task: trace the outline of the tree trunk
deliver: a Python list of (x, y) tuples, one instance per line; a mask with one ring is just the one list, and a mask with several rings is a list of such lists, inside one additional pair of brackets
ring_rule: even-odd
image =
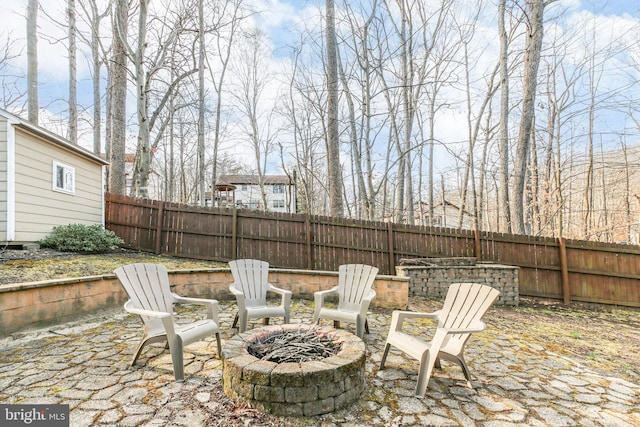
[(343, 211), (342, 190), (342, 177), (340, 161), (340, 151), (338, 112), (338, 81), (337, 58), (337, 44), (335, 24), (335, 11), (334, 0), (326, 0), (326, 24), (327, 54), (327, 122), (327, 168), (329, 195), (329, 205), (330, 215), (340, 217), (344, 215)]
[(68, 49), (69, 77), (69, 96), (68, 100), (69, 108), (69, 124), (67, 137), (72, 144), (77, 144), (77, 131), (78, 120), (77, 97), (77, 85), (76, 40), (76, 11), (75, 0), (67, 0), (68, 35), (69, 43)]
[(524, 72), (522, 114), (519, 129), (514, 167), (514, 179), (512, 203), (512, 210), (513, 232), (520, 234), (525, 234), (524, 211), (525, 183), (527, 179), (527, 167), (530, 151), (531, 138), (535, 108), (535, 101), (537, 82), (537, 76), (540, 60), (543, 35), (543, 13), (545, 5), (543, 0), (525, 0), (525, 13), (528, 18), (524, 60)]
[(137, 102), (138, 133), (134, 172), (134, 184), (132, 190), (132, 195), (145, 198), (149, 197), (148, 187), (151, 164), (150, 137), (150, 131), (147, 100), (147, 81), (144, 68), (144, 55), (146, 47), (146, 40), (148, 0), (141, 0), (140, 3), (138, 26), (138, 41), (134, 59)]
[[(103, 17), (99, 14), (95, 0), (89, 2), (91, 9), (91, 38), (90, 43), (93, 71), (92, 81), (93, 91), (93, 151), (98, 154), (101, 153), (101, 128), (102, 124), (101, 99), (101, 90), (100, 85), (102, 61), (100, 57), (100, 24)], [(105, 153), (107, 151), (105, 146)]]
[(128, 6), (127, 0), (115, 0), (113, 14), (113, 35), (110, 79), (111, 85), (109, 91), (111, 118), (110, 145), (110, 156), (109, 191), (116, 194), (125, 194), (126, 190), (125, 162), (126, 132), (126, 107), (127, 85), (127, 55), (125, 45), (127, 34)]
[[(198, 25), (199, 29), (198, 40), (199, 49), (198, 60), (198, 148), (198, 174), (199, 206), (205, 206), (205, 145), (204, 141), (205, 123), (205, 90), (204, 86), (205, 82), (204, 78), (205, 68), (205, 32), (204, 19), (203, 0), (198, 0)], [(212, 201), (213, 199), (213, 187), (212, 189)]]
[(38, 72), (37, 49), (37, 22), (38, 0), (28, 0), (27, 11), (27, 79), (28, 111), (28, 120), (32, 123), (38, 125), (38, 120), (39, 105), (38, 96)]
[(511, 233), (511, 219), (509, 201), (509, 151), (508, 128), (509, 100), (508, 52), (508, 42), (505, 24), (505, 6), (506, 0), (499, 0), (498, 13), (500, 45), (500, 82), (501, 91), (500, 108), (499, 141), (500, 177), (500, 208), (503, 218), (501, 222), (505, 232)]

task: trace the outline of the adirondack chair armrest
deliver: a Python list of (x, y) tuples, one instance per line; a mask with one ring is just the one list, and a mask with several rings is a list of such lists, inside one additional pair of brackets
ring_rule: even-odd
[(124, 307), (126, 311), (130, 313), (135, 314), (142, 316), (157, 318), (159, 319), (170, 318), (172, 317), (172, 313), (155, 311), (138, 308), (131, 305), (131, 301), (130, 300), (126, 302)]
[(361, 316), (366, 316), (369, 306), (371, 302), (376, 296), (376, 292), (372, 289), (367, 292), (367, 294), (363, 297), (360, 312)]
[(392, 312), (391, 328), (389, 329), (396, 331), (402, 331), (403, 322), (407, 319), (420, 318), (425, 318), (429, 319), (438, 320), (441, 310), (435, 312), (429, 313), (420, 312), (402, 311), (397, 310)]
[(235, 282), (229, 286), (229, 291), (235, 296), (238, 306), (238, 310), (242, 311), (246, 309), (245, 296), (243, 292), (235, 287)]
[(485, 323), (481, 321), (477, 321), (472, 324), (466, 328), (442, 328), (448, 334), (471, 333), (480, 332), (485, 331), (486, 327)]
[(314, 321), (318, 321), (320, 310), (324, 304), (324, 300), (326, 296), (333, 294), (338, 294), (338, 286), (334, 287), (326, 290), (314, 292)]
[(187, 297), (183, 297), (173, 293), (172, 294), (175, 303), (185, 304), (189, 304), (204, 305), (207, 309), (207, 318), (214, 320), (216, 324), (219, 324), (218, 317), (218, 301), (214, 299), (208, 299)]
[(367, 292), (367, 293), (363, 298), (363, 302), (364, 300), (367, 304), (369, 303), (375, 298), (377, 294), (376, 294), (375, 290), (372, 289)]
[(234, 283), (229, 286), (229, 291), (237, 298), (243, 299), (241, 300), (244, 301), (245, 297), (243, 292), (235, 287), (235, 283)]
[(288, 290), (283, 289), (276, 287), (270, 283), (267, 283), (268, 287), (267, 288), (267, 292), (272, 292), (281, 295), (281, 298), (282, 304), (287, 305), (290, 301), (292, 296), (292, 292)]
[(338, 286), (322, 291), (318, 291), (314, 293), (314, 298), (317, 302), (318, 301), (317, 297), (318, 298), (320, 298), (319, 301), (323, 302), (325, 297), (328, 295), (333, 294), (338, 294)]

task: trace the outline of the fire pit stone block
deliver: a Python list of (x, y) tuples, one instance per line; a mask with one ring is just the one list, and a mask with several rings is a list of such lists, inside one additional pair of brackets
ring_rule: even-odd
[(247, 346), (258, 337), (264, 337), (284, 330), (298, 330), (300, 325), (276, 325), (255, 329), (235, 336), (223, 347), (223, 389), (230, 398), (243, 401), (258, 409), (280, 416), (313, 416), (331, 412), (347, 407), (359, 399), (365, 388), (364, 372), (365, 366), (365, 344), (360, 338), (346, 331), (326, 327), (318, 328), (320, 334), (329, 334), (343, 343), (341, 351), (336, 355), (320, 360), (297, 363), (277, 363), (260, 360), (248, 353)]

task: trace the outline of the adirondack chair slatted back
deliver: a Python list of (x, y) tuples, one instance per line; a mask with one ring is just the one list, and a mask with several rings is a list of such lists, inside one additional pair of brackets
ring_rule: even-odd
[[(169, 313), (173, 312), (172, 300), (168, 275), (166, 266), (157, 264), (135, 263), (137, 264), (126, 265), (115, 270), (116, 275), (125, 289), (131, 301), (135, 307), (153, 311), (167, 312)], [(163, 328), (161, 320), (145, 316), (141, 316), (145, 324), (145, 328)]]
[[(501, 292), (489, 286), (476, 283), (457, 283), (451, 285), (448, 291), (445, 302), (441, 311), (442, 314), (439, 323), (439, 327), (452, 328), (464, 328), (468, 327), (473, 323), (481, 319), (491, 305)], [(467, 333), (463, 334), (452, 334), (447, 336), (444, 345), (454, 346), (461, 349), (470, 336), (470, 334)]]
[(347, 264), (339, 266), (339, 281), (338, 286), (339, 302), (338, 307), (339, 309), (360, 311), (359, 309), (363, 299), (371, 289), (378, 271), (378, 268), (372, 266), (361, 264)]
[(269, 263), (261, 260), (245, 259), (241, 259), (228, 262), (234, 279), (234, 286), (239, 290), (243, 292), (247, 306), (266, 305), (267, 285), (268, 281)]

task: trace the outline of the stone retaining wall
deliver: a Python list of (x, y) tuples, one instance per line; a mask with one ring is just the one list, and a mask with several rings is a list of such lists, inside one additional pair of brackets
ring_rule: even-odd
[(328, 334), (343, 342), (343, 348), (337, 355), (316, 361), (297, 363), (278, 363), (260, 360), (248, 353), (247, 345), (257, 337), (284, 330), (299, 330), (299, 325), (288, 324), (270, 326), (256, 329), (236, 335), (227, 342), (222, 351), (223, 365), (223, 389), (230, 398), (243, 401), (258, 409), (280, 416), (313, 416), (330, 412), (347, 407), (359, 399), (364, 390), (365, 344), (360, 338), (344, 330), (338, 330), (331, 328), (318, 328)]
[(416, 266), (396, 266), (396, 272), (398, 276), (409, 278), (409, 297), (417, 296), (440, 299), (444, 299), (450, 285), (454, 283), (461, 283), (470, 282), (486, 284), (502, 292), (496, 301), (497, 305), (510, 305), (517, 306), (519, 302), (518, 267), (494, 264), (458, 265), (454, 263), (446, 263), (442, 265)]

